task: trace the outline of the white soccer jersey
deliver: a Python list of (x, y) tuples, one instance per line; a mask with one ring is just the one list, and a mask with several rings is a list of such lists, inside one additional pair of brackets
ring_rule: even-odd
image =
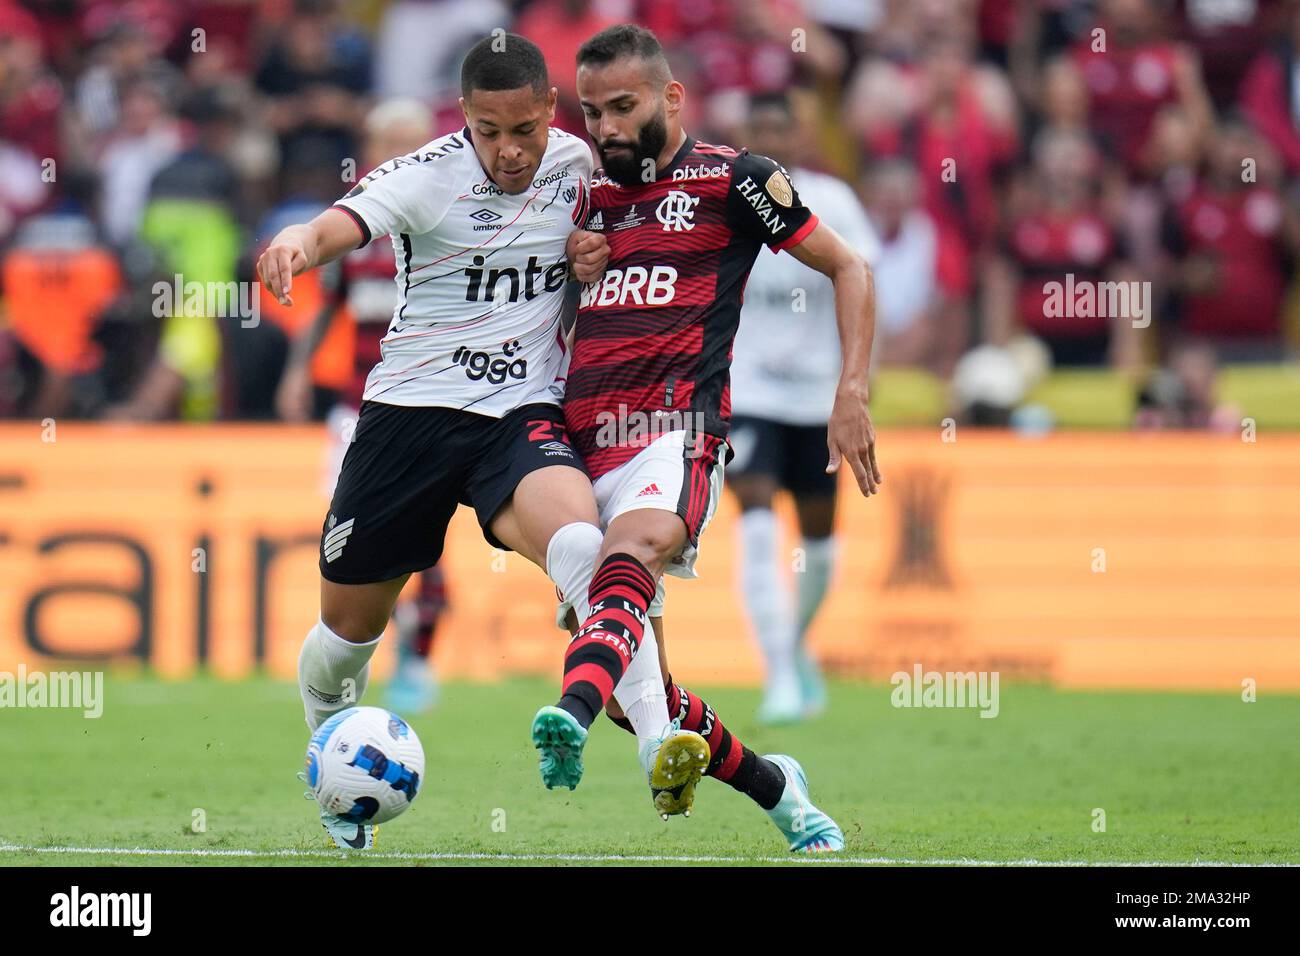
[(592, 165), (589, 148), (576, 136), (551, 128), (548, 145), (530, 188), (520, 195), (503, 194), (482, 168), (465, 129), (436, 139), (412, 153), (381, 164), (335, 205), (351, 215), (369, 236), (391, 235), (396, 258), (398, 301), (381, 348), (381, 360), (368, 375), (363, 399), (397, 405), (451, 407), (497, 418), (530, 402), (559, 403), (567, 360), (559, 330), (567, 273), (566, 239), (586, 213)]
[[(765, 247), (759, 254), (747, 281), (731, 367), (732, 414), (755, 416), (794, 425), (819, 425), (828, 421), (840, 372), (840, 354), (831, 280), (799, 262), (789, 252), (775, 253)], [(805, 169), (795, 169), (791, 177), (803, 203), (869, 262), (874, 263), (879, 255), (879, 241), (852, 189), (837, 178)]]

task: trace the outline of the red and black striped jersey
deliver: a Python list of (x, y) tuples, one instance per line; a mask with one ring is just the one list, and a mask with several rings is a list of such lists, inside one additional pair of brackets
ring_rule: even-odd
[(729, 368), (745, 282), (763, 244), (777, 251), (797, 245), (816, 227), (817, 217), (802, 204), (785, 171), (772, 160), (744, 151), (698, 143), (689, 137), (668, 166), (644, 184), (625, 188), (597, 172), (593, 180), (587, 229), (605, 234), (612, 251), (604, 278), (582, 289), (564, 403), (568, 431), (594, 479), (619, 466), (660, 435), (677, 428), (725, 438), (730, 420)]

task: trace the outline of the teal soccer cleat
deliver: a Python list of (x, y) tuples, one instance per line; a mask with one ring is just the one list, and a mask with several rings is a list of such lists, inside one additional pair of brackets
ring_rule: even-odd
[(532, 738), (534, 747), (539, 751), (539, 768), (543, 782), (547, 788), (566, 787), (570, 790), (575, 789), (583, 774), (582, 752), (589, 734), (573, 715), (560, 708), (548, 705), (543, 707), (537, 712), (532, 725)]
[(784, 755), (765, 755), (764, 759), (771, 761), (781, 768), (786, 780), (785, 790), (777, 806), (766, 812), (788, 841), (792, 852), (838, 852), (844, 850), (845, 842), (842, 831), (829, 816), (812, 804), (809, 795), (807, 780), (801, 765), (791, 757)]

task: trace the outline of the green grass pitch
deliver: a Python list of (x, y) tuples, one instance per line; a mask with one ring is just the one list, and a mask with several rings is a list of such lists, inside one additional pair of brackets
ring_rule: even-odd
[[(239, 682), (108, 679), (103, 717), (88, 720), (75, 710), (0, 710), (0, 801), (8, 810), (0, 821), (0, 865), (239, 865), (347, 863), (389, 865), (490, 862), (556, 865), (610, 862), (797, 863), (760, 809), (716, 780), (702, 782), (693, 817), (662, 822), (653, 813), (632, 738), (601, 718), (588, 745), (586, 778), (574, 793), (544, 791), (527, 731), (535, 709), (555, 696), (555, 681), (516, 679), (493, 685), (450, 684), (435, 712), (412, 720), (425, 746), (428, 768), (413, 810), (382, 828), (374, 855), (331, 850), (298, 781), (307, 734), (293, 685), (261, 679)], [(863, 861), (1010, 861), (1300, 863), (1300, 765), (1294, 750), (1300, 723), (1300, 697), (1262, 695), (1250, 704), (1235, 694), (1077, 693), (1026, 685), (1003, 685), (999, 717), (983, 720), (975, 710), (894, 709), (888, 685), (835, 683), (828, 715), (799, 727), (760, 730), (753, 720), (757, 691), (700, 687), (730, 728), (758, 752), (788, 752), (804, 762), (815, 801), (837, 819), (848, 837), (845, 859)], [(1105, 813), (1105, 832), (1094, 830), (1095, 809)], [(373, 687), (365, 703), (383, 702)]]

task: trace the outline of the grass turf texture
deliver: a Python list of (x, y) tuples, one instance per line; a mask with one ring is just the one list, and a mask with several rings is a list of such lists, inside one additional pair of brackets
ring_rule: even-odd
[[(847, 835), (846, 857), (919, 860), (1296, 863), (1300, 764), (1294, 756), (1300, 697), (1263, 695), (1253, 704), (1234, 694), (1066, 693), (1039, 686), (1003, 685), (999, 717), (983, 720), (975, 710), (894, 709), (888, 685), (833, 684), (831, 712), (814, 722), (785, 729), (758, 729), (753, 720), (757, 691), (700, 689), (732, 728), (758, 752), (788, 752), (803, 761), (816, 802), (835, 817)], [(294, 774), (301, 767), (307, 736), (294, 686), (265, 680), (230, 683), (207, 679), (178, 683), (108, 679), (102, 718), (85, 720), (77, 710), (0, 710), (0, 802), (9, 809), (0, 825), (0, 846), (299, 852), (302, 856), (101, 855), (0, 850), (0, 865), (253, 865), (338, 863)], [(493, 685), (451, 684), (436, 712), (412, 720), (427, 751), (426, 775), (414, 808), (381, 829), (379, 853), (697, 857), (756, 862), (791, 857), (767, 817), (747, 799), (714, 780), (702, 782), (692, 819), (658, 820), (636, 761), (633, 739), (601, 717), (587, 749), (585, 778), (576, 791), (544, 791), (528, 732), (535, 708), (554, 697), (553, 681), (519, 679)], [(372, 858), (353, 852), (347, 862), (396, 865), (442, 862), (435, 859)], [(1106, 832), (1093, 832), (1094, 807), (1106, 811)], [(191, 828), (196, 808), (206, 814), (206, 833)], [(374, 687), (365, 703), (383, 702)]]

